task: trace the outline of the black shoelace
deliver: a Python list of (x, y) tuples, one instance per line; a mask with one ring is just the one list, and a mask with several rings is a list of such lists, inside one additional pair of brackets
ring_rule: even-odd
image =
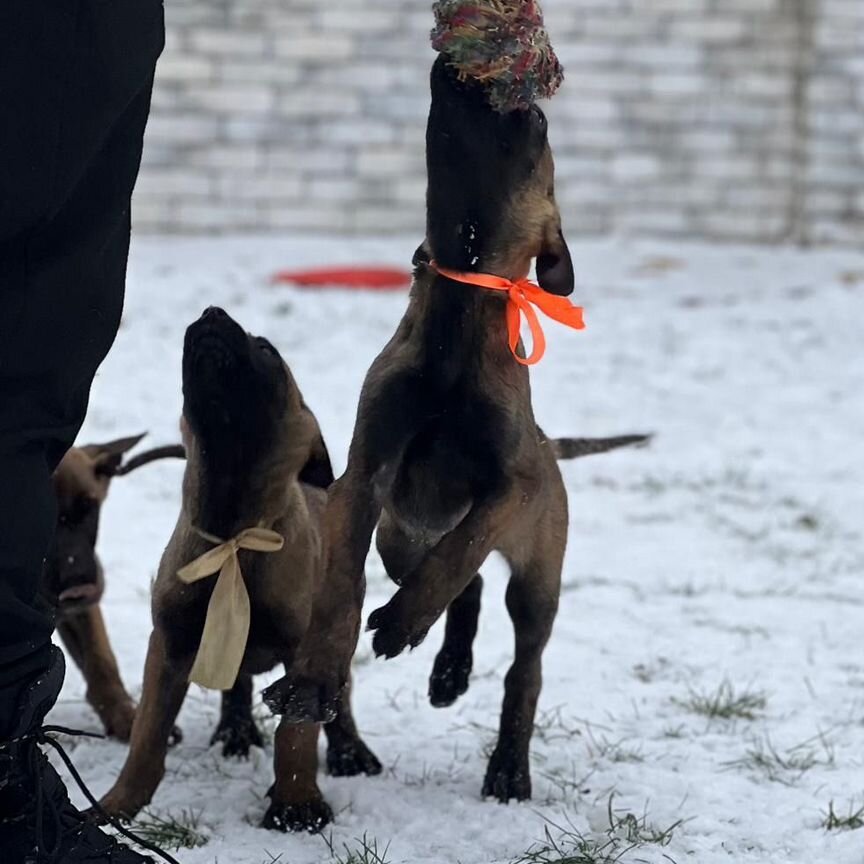
[[(47, 725), (34, 732), (0, 744), (0, 749), (16, 744), (32, 741), (39, 745), (49, 745), (57, 752), (76, 783), (96, 814), (125, 838), (161, 858), (169, 864), (180, 864), (174, 857), (125, 828), (120, 821), (108, 814), (92, 794), (63, 747), (51, 734), (62, 734), (78, 737), (103, 738), (100, 734), (84, 732), (54, 725)], [(39, 851), (47, 851), (44, 836), (43, 812), (45, 801), (42, 777), (42, 773), (38, 765), (39, 751), (34, 747), (30, 755), (30, 770), (35, 775), (36, 791), (36, 802), (35, 830)], [(52, 800), (50, 810), (54, 820), (55, 842), (53, 849), (48, 853), (49, 861), (55, 861), (62, 842), (62, 833), (61, 815), (57, 806)], [(86, 817), (80, 816), (81, 821), (86, 822)]]

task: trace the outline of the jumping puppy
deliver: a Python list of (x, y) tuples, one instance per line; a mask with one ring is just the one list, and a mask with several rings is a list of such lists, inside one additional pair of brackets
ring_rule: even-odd
[[(285, 539), (265, 552), (241, 545), (237, 560), (248, 597), (249, 629), (236, 682), (225, 695), (218, 735), (229, 752), (246, 752), (256, 736), (250, 708), (252, 676), (279, 665), (302, 679), (310, 660), (331, 651), (343, 652), (325, 624), (313, 614), (322, 595), (338, 606), (354, 603), (324, 572), (325, 553), (321, 527), (332, 470), (318, 424), (278, 352), (267, 340), (247, 334), (222, 309), (210, 308), (187, 330), (183, 359), (183, 429), (187, 455), (180, 517), (161, 561), (152, 596), (153, 628), (145, 667), (142, 699), (133, 728), (129, 755), (117, 782), (100, 803), (111, 814), (132, 816), (150, 801), (163, 775), (168, 734), (184, 699), (190, 675), (198, 666), (215, 577), (186, 583), (177, 575), (222, 541), (247, 535), (251, 529)], [(316, 778), (319, 723), (311, 720), (293, 725), (283, 717), (275, 738), (275, 780), (262, 826), (282, 830), (320, 830), (333, 816), (319, 790)], [(380, 765), (356, 734), (346, 690), (328, 727), (328, 763), (336, 773), (378, 773)], [(233, 638), (232, 625), (216, 634), (227, 642)]]
[(41, 592), (46, 602), (57, 610), (57, 630), (66, 649), (81, 671), (86, 683), (86, 698), (101, 720), (107, 735), (126, 742), (129, 738), (135, 707), (123, 684), (109, 640), (99, 604), (104, 588), (104, 572), (96, 551), (100, 511), (109, 490), (111, 478), (161, 457), (182, 455), (182, 448), (170, 447), (144, 453), (124, 465), (122, 457), (144, 437), (140, 435), (102, 444), (71, 448), (58, 467), (53, 477), (58, 506), (58, 518), (53, 542), (45, 563)]
[[(511, 354), (505, 317), (506, 295), (443, 277), (437, 269), (486, 273), (514, 281), (526, 276), (535, 257), (540, 288), (555, 295), (570, 295), (574, 286), (573, 269), (553, 191), (553, 167), (545, 117), (539, 108), (500, 113), (491, 109), (479, 85), (461, 80), (439, 55), (431, 72), (432, 101), (427, 131), (427, 238), (415, 255), (415, 273), (408, 309), (394, 336), (370, 368), (362, 390), (346, 474), (333, 486), (328, 509), (331, 578), (362, 584), (364, 563), (376, 524), (378, 547), (389, 575), (400, 587), (391, 600), (368, 618), (376, 654), (390, 658), (421, 642), (434, 622), (447, 612), (446, 638), (429, 683), (432, 704), (447, 705), (468, 685), (462, 658), (473, 637), (480, 592), (479, 568), (493, 549), (501, 552), (512, 567), (506, 604), (516, 631), (515, 659), (507, 675), (498, 741), (487, 769), (482, 793), (504, 801), (530, 798), (529, 746), (541, 682), (541, 657), (556, 615), (568, 524), (567, 501), (554, 447), (538, 428), (533, 415), (528, 372)], [(337, 678), (346, 676), (345, 668), (329, 670)]]

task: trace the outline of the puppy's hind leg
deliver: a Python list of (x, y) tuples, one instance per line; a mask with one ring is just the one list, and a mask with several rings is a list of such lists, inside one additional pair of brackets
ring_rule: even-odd
[(283, 719), (276, 731), (275, 750), (275, 782), (268, 793), (271, 799), (271, 803), (262, 821), (262, 827), (282, 831), (305, 831), (317, 833), (333, 820), (332, 810), (323, 798), (317, 784), (316, 776), (318, 763), (317, 744), (320, 726), (314, 723), (293, 724)]
[(513, 570), (506, 594), (506, 605), (515, 629), (515, 658), (505, 678), (505, 691), (498, 740), (489, 762), (482, 790), (484, 796), (493, 796), (505, 804), (510, 799), (524, 800), (531, 797), (529, 750), (537, 704), (542, 682), (542, 654), (551, 632), (558, 605), (562, 562), (566, 535), (566, 509), (564, 526), (551, 526), (552, 520), (539, 526), (528, 560), (520, 561), (509, 556)]
[(327, 769), (330, 776), (355, 776), (362, 773), (370, 776), (380, 774), (382, 769), (381, 764), (375, 755), (361, 739), (354, 720), (351, 705), (351, 682), (341, 691), (336, 718), (324, 727), (328, 741), (327, 756)]
[(193, 660), (191, 656), (180, 661), (168, 656), (163, 637), (157, 629), (151, 635), (145, 667), (142, 695), (133, 726), (130, 747), (123, 769), (111, 790), (100, 801), (101, 807), (111, 815), (131, 818), (143, 807), (149, 803), (164, 774), (166, 754), (174, 722), (181, 707), (188, 688), (188, 676)]
[(446, 707), (451, 705), (468, 690), (470, 673), (473, 667), (473, 642), (477, 633), (483, 581), (478, 572), (463, 592), (448, 606), (443, 646), (437, 654), (429, 681), (429, 700), (433, 707)]
[(123, 685), (115, 656), (111, 648), (101, 611), (98, 605), (93, 605), (79, 613), (58, 621), (57, 629), (65, 647), (81, 670), (86, 683), (86, 699), (99, 717), (107, 735), (122, 741), (129, 741), (135, 714), (135, 705)]
[(222, 693), (220, 719), (211, 739), (211, 745), (221, 742), (223, 756), (247, 758), (251, 746), (263, 747), (263, 739), (252, 715), (252, 697), (253, 679), (251, 674), (241, 672), (238, 676), (233, 688)]

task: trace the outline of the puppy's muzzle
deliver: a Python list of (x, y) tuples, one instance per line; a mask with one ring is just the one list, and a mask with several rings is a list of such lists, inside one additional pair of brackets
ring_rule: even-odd
[(186, 337), (185, 352), (189, 361), (188, 371), (194, 375), (200, 384), (218, 386), (224, 375), (236, 367), (247, 342), (245, 332), (223, 309), (211, 306), (205, 310), (201, 317), (187, 329)]
[(91, 582), (71, 586), (62, 590), (58, 597), (58, 603), (61, 612), (71, 612), (81, 610), (99, 602), (103, 593), (102, 586)]

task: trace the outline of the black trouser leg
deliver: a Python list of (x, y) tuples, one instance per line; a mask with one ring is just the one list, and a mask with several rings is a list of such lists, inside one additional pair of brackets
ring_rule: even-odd
[(0, 10), (0, 736), (10, 727), (20, 688), (46, 667), (54, 617), (39, 602), (41, 571), (55, 522), (55, 505), (50, 476), (84, 421), (92, 378), (113, 341), (122, 310), (130, 220), (130, 200), (139, 166), (155, 63), (164, 41), (162, 0), (3, 0)]

